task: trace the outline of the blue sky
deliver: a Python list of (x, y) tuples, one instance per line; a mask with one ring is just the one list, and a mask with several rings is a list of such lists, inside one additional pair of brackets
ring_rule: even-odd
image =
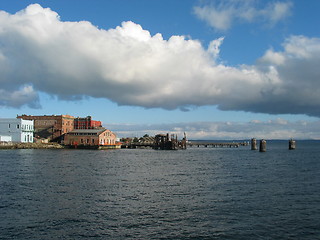
[(0, 2), (0, 83), (0, 117), (14, 117), (18, 114), (42, 115), (47, 114), (69, 114), (75, 116), (91, 115), (94, 119), (103, 121), (104, 125), (122, 136), (144, 135), (170, 131), (182, 134), (185, 130), (190, 138), (206, 139), (279, 138), (309, 138), (320, 139), (319, 122), (320, 110), (320, 77), (319, 68), (320, 38), (318, 29), (320, 4), (318, 0), (300, 1), (267, 1), (245, 0), (215, 1), (163, 0), (159, 1), (59, 0), (28, 1), (12, 0)]

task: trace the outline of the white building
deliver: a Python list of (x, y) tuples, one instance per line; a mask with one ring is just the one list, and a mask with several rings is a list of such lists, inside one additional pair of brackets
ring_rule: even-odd
[(12, 142), (12, 137), (10, 136), (6, 136), (0, 135), (0, 142)]
[(34, 123), (33, 120), (26, 120), (13, 118), (3, 119), (5, 118), (0, 119), (0, 136), (5, 137), (8, 139), (8, 137), (11, 137), (12, 142), (20, 142), (24, 143), (33, 142)]

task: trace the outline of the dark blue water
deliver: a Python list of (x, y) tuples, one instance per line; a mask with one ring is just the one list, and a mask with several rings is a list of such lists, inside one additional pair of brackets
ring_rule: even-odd
[(0, 150), (0, 239), (320, 239), (320, 141), (298, 141), (296, 150), (289, 151), (287, 141), (267, 142), (267, 152), (250, 151), (249, 147), (215, 149), (211, 148), (194, 148), (176, 151), (162, 151), (133, 149), (105, 151), (89, 150)]

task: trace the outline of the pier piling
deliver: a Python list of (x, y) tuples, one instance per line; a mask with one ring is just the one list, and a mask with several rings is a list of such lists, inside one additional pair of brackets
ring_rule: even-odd
[(255, 138), (252, 138), (251, 141), (251, 150), (257, 150), (257, 142)]
[(289, 150), (294, 150), (296, 147), (296, 141), (295, 141), (292, 139), (290, 139), (289, 142)]
[(260, 147), (259, 151), (262, 152), (266, 152), (266, 140), (262, 139), (261, 141), (260, 139)]

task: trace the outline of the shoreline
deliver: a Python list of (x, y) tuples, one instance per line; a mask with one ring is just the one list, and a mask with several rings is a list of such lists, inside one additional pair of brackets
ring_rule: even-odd
[(8, 144), (2, 145), (1, 143), (0, 147), (0, 151), (2, 149), (66, 149), (66, 147), (60, 144), (56, 143), (11, 143), (13, 144)]
[(58, 143), (52, 142), (50, 143), (12, 143), (0, 144), (0, 150), (21, 149), (96, 149), (100, 150), (113, 149), (120, 149), (120, 147), (114, 146), (85, 146), (79, 145), (79, 146), (75, 148), (69, 145), (62, 145)]

